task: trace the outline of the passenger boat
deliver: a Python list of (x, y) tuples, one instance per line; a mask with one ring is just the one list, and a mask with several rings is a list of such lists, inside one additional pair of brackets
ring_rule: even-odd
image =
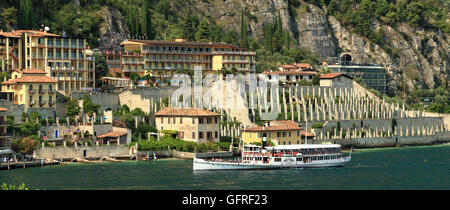
[(348, 157), (343, 157), (341, 150), (341, 145), (337, 144), (300, 144), (298, 145), (281, 145), (269, 147), (253, 146), (245, 146), (240, 158), (236, 160), (212, 159), (201, 159), (194, 157), (193, 164), (193, 171), (222, 170), (253, 169), (273, 169), (296, 168), (311, 168), (334, 167), (343, 166), (351, 160), (351, 150)]

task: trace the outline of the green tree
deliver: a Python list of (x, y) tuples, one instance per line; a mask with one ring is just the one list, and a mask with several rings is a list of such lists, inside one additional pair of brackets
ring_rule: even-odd
[(166, 21), (167, 19), (168, 21), (168, 17), (172, 14), (171, 8), (171, 4), (170, 0), (160, 0), (156, 5), (156, 9), (164, 15)]
[(101, 53), (97, 52), (94, 53), (95, 63), (95, 71), (96, 87), (101, 87), (102, 81), (101, 83), (101, 78), (107, 76), (108, 72), (109, 72), (108, 67), (105, 56)]
[(385, 0), (377, 0), (376, 11), (375, 10), (375, 15), (379, 17), (382, 16), (383, 16), (388, 13), (389, 9), (389, 5), (387, 1)]
[(241, 24), (240, 43), (240, 47), (248, 48), (248, 41), (247, 30), (247, 26), (244, 15), (244, 9), (242, 9), (241, 16)]
[(67, 116), (72, 117), (78, 115), (80, 111), (80, 109), (78, 105), (78, 101), (75, 99), (69, 99), (66, 104), (66, 106), (65, 104)]
[(12, 145), (11, 146), (13, 151), (17, 153), (25, 155), (26, 154), (30, 155), (31, 154), (32, 154), (37, 144), (37, 141), (27, 137), (22, 139), (12, 141)]
[(185, 38), (191, 41), (195, 41), (195, 33), (197, 32), (199, 23), (199, 20), (197, 16), (192, 14), (190, 14), (182, 21), (181, 25), (182, 33), (183, 38)]
[(141, 15), (141, 21), (140, 19), (141, 26), (141, 30), (142, 30), (141, 34), (146, 36), (148, 40), (149, 39), (153, 39), (154, 35), (152, 25), (151, 14), (149, 11), (149, 2), (146, 0), (144, 0)]
[(34, 120), (28, 120), (30, 121), (26, 122), (20, 126), (20, 128), (22, 135), (27, 136), (32, 135), (38, 133), (39, 130), (41, 126), (39, 123)]
[(211, 31), (210, 25), (208, 21), (205, 19), (203, 19), (200, 24), (198, 30), (195, 35), (196, 40), (200, 42), (205, 42), (210, 41)]
[(96, 113), (98, 114), (100, 107), (100, 105), (96, 104), (95, 105), (90, 97), (86, 95), (83, 99), (83, 108), (85, 113), (91, 114)]
[(17, 23), (17, 9), (14, 7), (9, 7), (3, 11), (1, 15), (1, 19), (0, 20), (2, 20), (4, 24), (8, 25), (12, 25)]
[(30, 29), (32, 25), (32, 6), (33, 8), (32, 1), (30, 0), (21, 0), (20, 3), (19, 12), (19, 16), (18, 21), (20, 30), (21, 29)]

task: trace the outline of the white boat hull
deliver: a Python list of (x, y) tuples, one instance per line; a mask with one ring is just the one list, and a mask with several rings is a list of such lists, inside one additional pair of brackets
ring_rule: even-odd
[(202, 159), (194, 158), (193, 165), (193, 171), (201, 171), (224, 170), (240, 170), (273, 169), (298, 168), (314, 168), (335, 167), (339, 167), (343, 166), (350, 161), (351, 157), (342, 158), (330, 161), (331, 160), (323, 161), (314, 161), (306, 163), (300, 162), (293, 162), (285, 163), (287, 162), (269, 163), (253, 163), (231, 162), (226, 162), (206, 161)]

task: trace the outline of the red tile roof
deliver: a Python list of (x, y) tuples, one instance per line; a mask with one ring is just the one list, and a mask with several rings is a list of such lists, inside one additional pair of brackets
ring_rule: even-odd
[(312, 68), (312, 66), (310, 64), (306, 63), (294, 63), (293, 65), (300, 68)]
[(285, 120), (281, 120), (279, 121), (271, 121), (269, 126), (257, 126), (249, 128), (246, 128), (245, 131), (278, 131), (297, 130), (301, 130), (301, 124), (297, 123), (293, 122), (295, 121)]
[(47, 73), (43, 70), (39, 69), (24, 69), (21, 71), (25, 74), (45, 74)]
[(21, 72), (25, 74), (45, 74), (47, 73), (43, 70), (39, 69), (14, 69), (13, 71), (19, 72), (19, 73)]
[(264, 72), (264, 74), (272, 75), (274, 74), (283, 75), (315, 75), (318, 73), (314, 71), (305, 71), (295, 70), (292, 70), (288, 71), (280, 71)]
[(54, 37), (60, 37), (60, 35), (56, 34), (54, 34), (42, 31), (30, 30), (14, 30), (16, 31), (6, 32), (0, 32), (0, 36), (10, 37), (17, 38), (21, 38), (19, 37), (23, 34), (21, 33), (27, 33), (32, 36), (41, 37), (45, 37), (49, 36)]
[(155, 112), (155, 116), (220, 116), (220, 114), (205, 110), (196, 108), (165, 108), (161, 110), (159, 110), (156, 114)]
[(108, 137), (112, 138), (116, 138), (127, 134), (127, 132), (123, 131), (114, 131), (110, 132), (96, 137), (98, 138), (104, 138)]
[(335, 78), (339, 76), (344, 76), (349, 78), (351, 79), (353, 78), (343, 73), (327, 73), (325, 74), (321, 76), (320, 75), (320, 79), (331, 79)]
[(11, 79), (0, 84), (8, 84), (25, 83), (56, 83), (57, 81), (47, 76), (36, 76), (32, 75), (34, 76), (24, 76), (20, 78), (15, 79)]

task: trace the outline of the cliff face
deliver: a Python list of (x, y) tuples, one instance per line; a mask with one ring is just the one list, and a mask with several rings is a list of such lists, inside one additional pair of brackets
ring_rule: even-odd
[[(403, 90), (403, 82), (409, 90), (417, 88), (433, 88), (438, 85), (448, 83), (450, 49), (449, 44), (449, 37), (435, 31), (422, 31), (412, 28), (407, 24), (399, 24), (396, 28), (374, 21), (371, 25), (374, 30), (382, 29), (384, 33), (384, 41), (393, 49), (389, 52), (383, 47), (371, 42), (367, 38), (354, 33), (345, 28), (332, 16), (328, 15), (326, 11), (316, 6), (304, 3), (301, 7), (294, 8), (290, 6), (287, 0), (217, 0), (213, 1), (199, 0), (189, 0), (183, 8), (177, 8), (177, 14), (198, 14), (202, 17), (208, 17), (213, 19), (227, 30), (240, 31), (240, 16), (243, 7), (249, 13), (248, 19), (248, 35), (261, 42), (264, 37), (263, 26), (268, 23), (272, 23), (275, 17), (280, 14), (284, 28), (297, 40), (299, 45), (316, 53), (320, 58), (337, 57), (345, 53), (351, 54), (353, 62), (368, 63), (377, 63), (385, 66), (389, 75), (388, 84), (390, 90)], [(110, 9), (111, 20), (107, 19), (109, 15), (106, 11), (104, 16), (107, 23), (105, 27), (102, 26), (102, 40), (108, 40), (114, 34), (115, 40), (124, 39), (127, 29), (121, 15)], [(122, 23), (114, 27), (114, 17)]]
[(128, 26), (126, 24), (126, 20), (118, 10), (114, 8), (103, 6), (97, 13), (98, 16), (102, 17), (104, 21), (100, 26), (100, 43), (99, 50), (109, 50), (114, 51), (120, 49), (120, 43), (125, 39), (126, 39), (129, 32)]

